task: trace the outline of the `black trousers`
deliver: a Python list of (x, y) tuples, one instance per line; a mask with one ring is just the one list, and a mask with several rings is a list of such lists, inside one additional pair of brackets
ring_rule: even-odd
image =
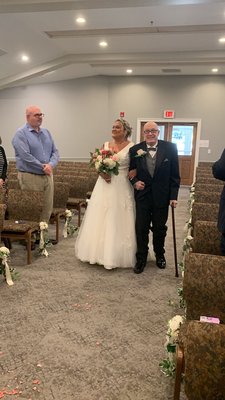
[(162, 208), (158, 208), (153, 205), (151, 194), (146, 194), (144, 198), (136, 199), (136, 229), (137, 247), (137, 251), (136, 255), (137, 261), (141, 261), (146, 262), (148, 253), (149, 234), (150, 228), (153, 233), (153, 249), (157, 257), (162, 256), (165, 252), (164, 246), (167, 229), (166, 223), (168, 218), (168, 213), (169, 207)]

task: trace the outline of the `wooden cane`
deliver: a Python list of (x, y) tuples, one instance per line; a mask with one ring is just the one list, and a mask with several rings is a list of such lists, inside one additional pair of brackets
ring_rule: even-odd
[(178, 270), (177, 255), (176, 238), (175, 223), (175, 219), (174, 208), (175, 207), (171, 206), (172, 212), (172, 225), (173, 237), (174, 253), (175, 269), (175, 277), (179, 277)]

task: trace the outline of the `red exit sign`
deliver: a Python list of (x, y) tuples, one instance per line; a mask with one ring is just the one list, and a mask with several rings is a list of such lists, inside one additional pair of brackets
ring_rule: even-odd
[(174, 118), (174, 111), (172, 110), (164, 110), (164, 118)]

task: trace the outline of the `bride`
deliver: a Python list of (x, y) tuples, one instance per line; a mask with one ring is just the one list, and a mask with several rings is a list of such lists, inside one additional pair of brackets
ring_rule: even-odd
[(75, 244), (75, 253), (77, 258), (84, 262), (88, 262), (91, 264), (100, 264), (106, 269), (110, 270), (118, 267), (125, 268), (133, 268), (136, 262), (135, 209), (133, 190), (128, 178), (129, 156), (129, 150), (134, 144), (127, 139), (131, 134), (132, 129), (126, 120), (121, 118), (116, 120), (112, 128), (112, 141), (104, 143), (104, 150), (110, 149), (118, 154), (119, 160), (119, 175), (100, 174), (95, 186), (80, 228)]

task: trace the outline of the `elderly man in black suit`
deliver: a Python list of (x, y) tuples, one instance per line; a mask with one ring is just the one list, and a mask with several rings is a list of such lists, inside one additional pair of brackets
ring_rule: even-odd
[(153, 233), (153, 248), (156, 258), (156, 265), (163, 270), (166, 266), (165, 251), (164, 246), (167, 229), (166, 223), (168, 218), (169, 205), (176, 208), (180, 181), (178, 157), (176, 144), (158, 139), (159, 131), (158, 125), (153, 121), (148, 121), (144, 126), (144, 141), (134, 146), (130, 149), (130, 180), (135, 190), (136, 212), (136, 231), (137, 243), (136, 264), (134, 270), (136, 274), (142, 273), (146, 265), (148, 252), (149, 230), (151, 229)]
[[(218, 218), (218, 229), (221, 233), (221, 238), (220, 245), (221, 255), (225, 256), (225, 185), (224, 187), (221, 194)], [(214, 163), (212, 167), (212, 171), (215, 178), (220, 180), (225, 181), (225, 148), (219, 160)]]

